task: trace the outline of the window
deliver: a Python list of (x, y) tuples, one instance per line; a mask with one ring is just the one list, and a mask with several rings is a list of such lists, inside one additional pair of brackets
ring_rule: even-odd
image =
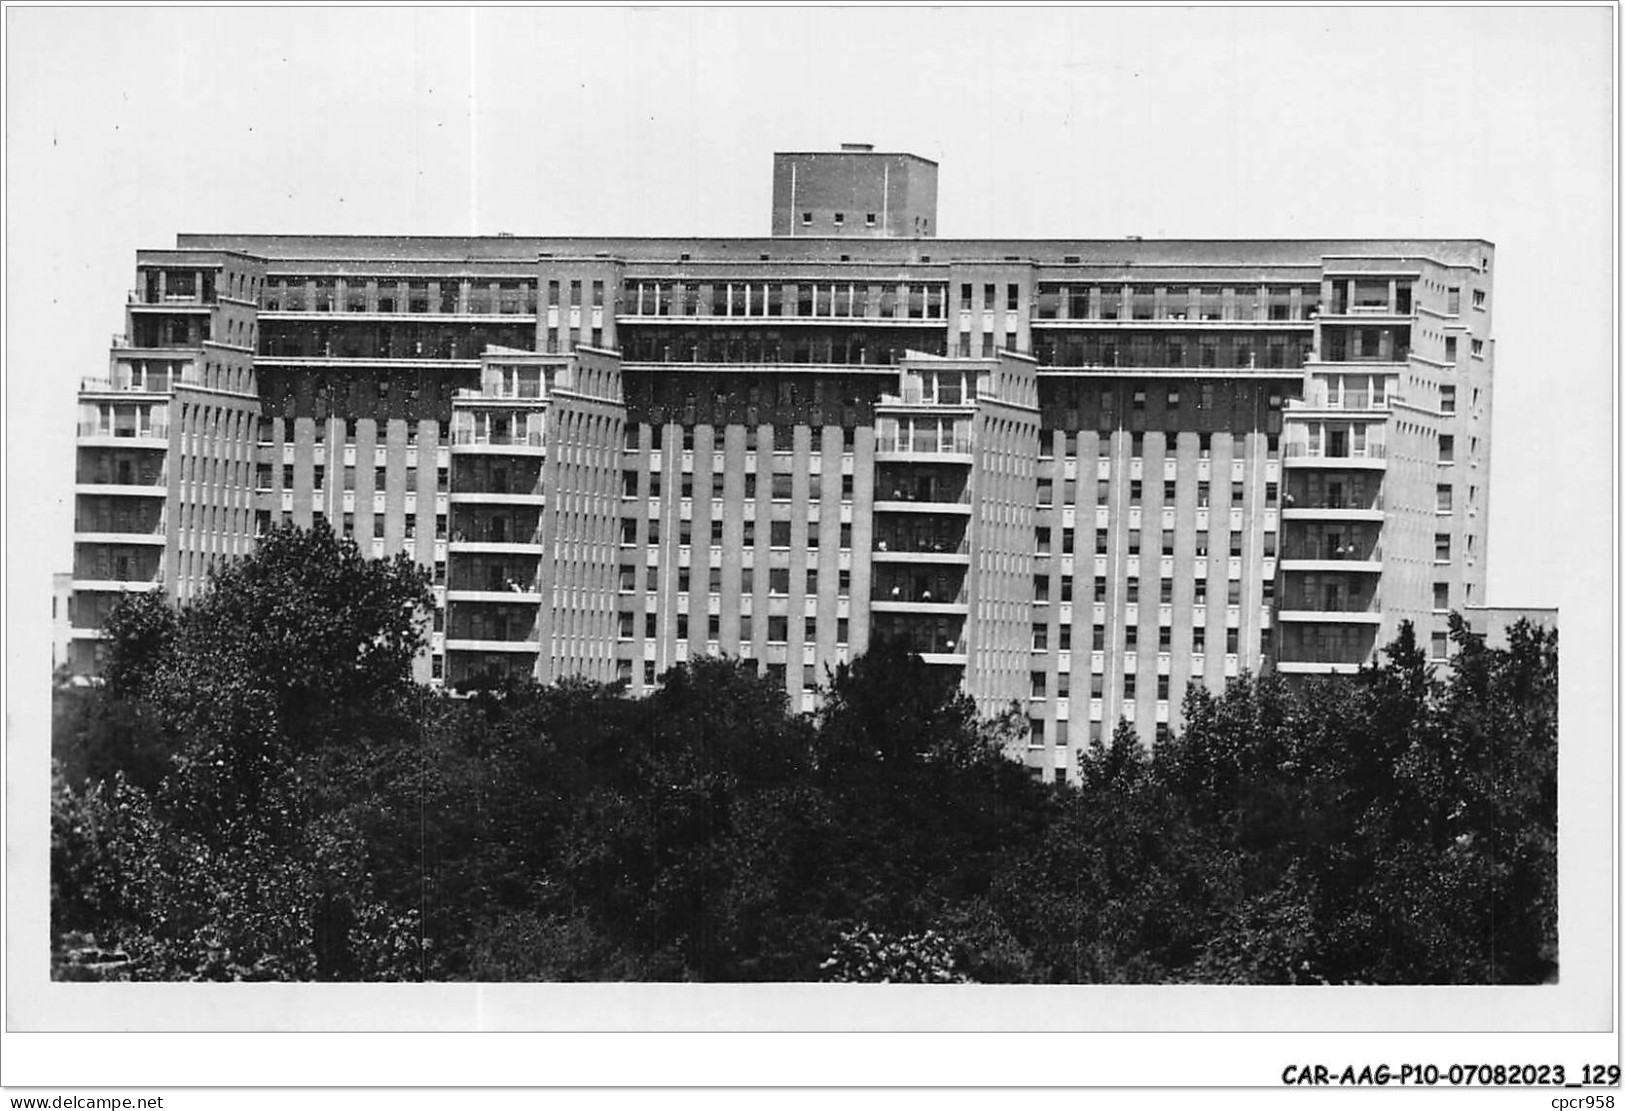
[(1031, 697), (1035, 699), (1047, 698), (1047, 676), (1045, 672), (1030, 672)]
[(1434, 631), (1431, 636), (1430, 653), (1432, 658), (1438, 660), (1446, 659), (1448, 652), (1448, 634), (1443, 631)]
[(782, 595), (788, 594), (789, 584), (789, 570), (785, 568), (774, 568), (769, 570), (769, 594)]
[(1453, 336), (1445, 338), (1445, 362), (1455, 363), (1457, 357), (1457, 338)]
[(813, 221), (813, 213), (809, 211), (804, 211), (802, 214), (801, 221), (804, 226), (810, 226)]
[(1433, 600), (1432, 607), (1434, 611), (1446, 611), (1449, 607), (1449, 588), (1447, 583), (1434, 583), (1433, 588)]
[(1451, 537), (1447, 534), (1435, 534), (1435, 562), (1449, 562), (1451, 558)]
[(1440, 463), (1454, 462), (1454, 435), (1440, 435), (1439, 442), (1439, 453), (1438, 458)]
[(1475, 289), (1472, 293), (1472, 301), (1474, 309), (1483, 309), (1486, 304), (1486, 295), (1485, 291)]
[(1474, 358), (1483, 358), (1484, 341), (1480, 339), (1475, 338), (1471, 340), (1471, 353)]
[(1436, 485), (1436, 513), (1450, 513), (1453, 509), (1453, 488), (1446, 484)]
[(1452, 385), (1442, 385), (1440, 389), (1440, 410), (1445, 413), (1454, 413), (1456, 409), (1456, 387)]
[(840, 212), (835, 212), (833, 215), (833, 222), (836, 227), (840, 227), (844, 225), (844, 213)]
[(1226, 653), (1232, 655), (1237, 654), (1239, 650), (1239, 630), (1232, 628), (1227, 630), (1226, 637)]
[(866, 213), (865, 221), (866, 227), (872, 228), (877, 226), (877, 217), (875, 213), (871, 212)]
[(1034, 651), (1046, 651), (1048, 647), (1048, 630), (1046, 624), (1033, 624), (1032, 629), (1032, 646)]

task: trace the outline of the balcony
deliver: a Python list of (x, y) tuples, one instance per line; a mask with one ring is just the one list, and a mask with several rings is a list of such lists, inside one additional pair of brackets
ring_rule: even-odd
[(918, 500), (909, 497), (876, 499), (873, 511), (878, 512), (960, 516), (969, 517), (972, 510), (968, 490), (960, 500), (950, 501)]
[(1285, 545), (1278, 564), (1283, 572), (1298, 571), (1313, 572), (1382, 573), (1382, 553), (1380, 545), (1360, 541), (1358, 537), (1346, 543), (1333, 544), (1310, 537), (1293, 539)]
[(529, 523), (518, 522), (509, 527), (496, 527), (494, 523), (477, 519), (456, 522), (450, 536), (449, 551), (471, 554), (501, 554), (508, 553), (534, 555), (543, 552), (543, 540), (539, 526), (534, 521)]
[(447, 601), (462, 603), (490, 603), (532, 606), (540, 605), (543, 597), (534, 584), (514, 583), (501, 588), (489, 589), (452, 588), (447, 590)]
[(545, 448), (543, 434), (538, 431), (510, 432), (481, 432), (476, 430), (458, 429), (453, 433), (452, 442), (454, 449), (472, 450), (487, 449), (495, 453), (542, 454)]
[(1379, 498), (1376, 503), (1360, 506), (1348, 503), (1295, 505), (1284, 507), (1281, 512), (1281, 520), (1288, 522), (1302, 521), (1343, 522), (1382, 522), (1386, 514)]
[(116, 426), (95, 422), (79, 422), (78, 435), (80, 439), (115, 442), (120, 446), (133, 446), (163, 448), (168, 447), (169, 433), (167, 424), (155, 424), (145, 427), (138, 427), (123, 425)]
[(919, 437), (876, 436), (876, 451), (877, 461), (886, 461), (883, 457), (918, 459), (924, 461), (970, 463), (974, 445), (972, 436)]
[(77, 495), (88, 496), (136, 497), (163, 499), (168, 497), (168, 488), (166, 484), (119, 484), (108, 481), (92, 483), (81, 482), (76, 484), (75, 491)]
[(547, 395), (542, 383), (537, 380), (520, 380), (516, 382), (499, 379), (493, 379), (486, 382), (481, 390), (456, 390), (455, 397), (459, 400), (501, 399), (506, 400), (545, 400)]
[(1342, 609), (1307, 608), (1321, 603), (1301, 598), (1283, 601), (1278, 612), (1278, 620), (1283, 623), (1380, 625), (1383, 616), (1375, 601), (1368, 609)]
[(1361, 666), (1361, 662), (1351, 662), (1335, 660), (1314, 661), (1308, 660), (1277, 660), (1274, 665), (1276, 672), (1285, 675), (1321, 675), (1340, 674), (1349, 675), (1357, 673)]
[(112, 393), (116, 394), (137, 393), (166, 395), (172, 392), (176, 384), (197, 384), (202, 381), (193, 364), (183, 364), (179, 373), (158, 375), (150, 374), (143, 377), (133, 377), (81, 376), (80, 381), (80, 392), (89, 394)]
[(1360, 449), (1347, 448), (1340, 450), (1302, 442), (1283, 444), (1283, 455), (1286, 466), (1299, 468), (1316, 467), (1324, 468), (1387, 469), (1385, 443), (1368, 443)]
[[(946, 390), (939, 388), (934, 394), (917, 384), (904, 387), (900, 393), (881, 392), (877, 405), (895, 407), (954, 408), (965, 409), (973, 406), (974, 402), (963, 389)], [(992, 396), (990, 388), (980, 396)]]
[(1364, 390), (1345, 390), (1339, 393), (1319, 389), (1305, 399), (1288, 399), (1287, 412), (1320, 411), (1357, 412), (1371, 412), (1385, 416), (1392, 403), (1404, 400), (1399, 394)]
[(460, 637), (456, 638), (448, 637), (445, 642), (447, 652), (508, 652), (534, 655), (539, 652), (539, 641), (534, 639), (520, 640), (495, 640)]
[(129, 290), (127, 296), (127, 304), (134, 309), (158, 308), (171, 311), (208, 310), (216, 303), (213, 290), (206, 291), (207, 296), (196, 291), (189, 291), (159, 294), (155, 291), (137, 290)]

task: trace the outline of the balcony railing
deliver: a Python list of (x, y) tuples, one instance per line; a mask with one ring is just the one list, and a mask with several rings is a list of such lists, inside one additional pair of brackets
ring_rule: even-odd
[(538, 545), (544, 543), (540, 528), (530, 531), (503, 530), (499, 532), (488, 528), (453, 529), (450, 536), (451, 543)]
[(95, 422), (81, 422), (78, 426), (78, 432), (80, 436), (146, 439), (167, 439), (169, 432), (166, 424), (155, 424), (145, 428), (103, 425)]
[(543, 433), (534, 432), (489, 433), (469, 430), (455, 430), (452, 442), (458, 445), (530, 446), (539, 447), (544, 445)]
[(483, 391), (483, 396), (490, 398), (540, 399), (546, 396), (540, 381), (521, 381), (514, 383), (496, 381), (487, 383)]
[(878, 584), (871, 590), (871, 602), (884, 603), (890, 602), (912, 604), (948, 605), (962, 606), (968, 603), (968, 593), (962, 584), (957, 590), (940, 593), (928, 590), (916, 592), (901, 584)]
[(114, 534), (137, 536), (151, 536), (164, 534), (167, 528), (163, 517), (149, 518), (140, 518), (101, 516), (79, 516), (75, 522), (75, 531), (79, 533), (91, 533)]
[(969, 454), (973, 449), (973, 437), (947, 437), (924, 439), (919, 437), (879, 436), (876, 441), (876, 451), (883, 452), (918, 454)]
[(1362, 650), (1354, 648), (1318, 647), (1301, 647), (1290, 646), (1283, 648), (1278, 657), (1277, 662), (1283, 664), (1308, 663), (1323, 664), (1339, 664), (1349, 666), (1357, 666), (1368, 662), (1371, 654), (1369, 650)]
[(1380, 511), (1384, 510), (1384, 499), (1380, 494), (1374, 497), (1358, 498), (1344, 497), (1335, 499), (1322, 495), (1314, 499), (1305, 498), (1299, 499), (1289, 493), (1283, 502), (1283, 510), (1329, 510)]
[(1286, 458), (1364, 459), (1385, 459), (1385, 445), (1369, 443), (1359, 450), (1348, 449), (1338, 454), (1332, 454), (1324, 446), (1299, 443), (1289, 443), (1283, 446)]
[(1314, 542), (1307, 541), (1290, 543), (1283, 549), (1280, 558), (1287, 560), (1378, 562), (1382, 560), (1381, 546), (1360, 547), (1352, 544), (1331, 545), (1325, 542)]
[(1292, 399), (1288, 404), (1288, 409), (1386, 410), (1396, 401), (1403, 399), (1394, 393), (1376, 394), (1362, 390), (1348, 390), (1340, 396), (1327, 393), (1312, 396), (1304, 400)]
[[(933, 395), (917, 385), (904, 387), (900, 393), (881, 393), (880, 404), (885, 405), (940, 406), (953, 407), (962, 407), (972, 403), (963, 390), (945, 390), (941, 388)], [(991, 387), (979, 396), (992, 396)]]
[(1378, 595), (1363, 596), (1359, 595), (1313, 596), (1297, 592), (1288, 591), (1283, 594), (1278, 607), (1284, 611), (1331, 613), (1364, 614), (1378, 613), (1381, 608)]
[(81, 376), (80, 390), (86, 392), (114, 392), (169, 393), (177, 383), (196, 383), (201, 379), (189, 368), (180, 373), (171, 375), (150, 375), (144, 380), (121, 377)]
[(932, 539), (918, 539), (906, 537), (878, 537), (874, 543), (874, 551), (878, 553), (940, 554), (947, 555), (967, 555), (969, 550), (968, 539), (953, 540), (944, 538)]
[(883, 484), (877, 484), (875, 492), (875, 502), (921, 503), (927, 505), (971, 505), (971, 491), (968, 486), (955, 490), (930, 490), (922, 491), (917, 488), (907, 488), (895, 485), (890, 490), (886, 490)]
[(129, 290), (127, 300), (129, 304), (160, 305), (195, 305), (207, 303), (199, 292), (193, 291), (177, 293), (150, 294), (143, 290)]

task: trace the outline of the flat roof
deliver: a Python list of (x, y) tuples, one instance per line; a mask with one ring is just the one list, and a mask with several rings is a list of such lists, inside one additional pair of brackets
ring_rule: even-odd
[(229, 250), (267, 259), (384, 262), (395, 260), (450, 262), (533, 261), (543, 256), (563, 256), (579, 262), (596, 258), (670, 262), (764, 262), (834, 262), (837, 253), (850, 262), (874, 261), (942, 265), (952, 261), (996, 264), (1006, 262), (1059, 266), (1277, 265), (1320, 266), (1323, 260), (1429, 258), (1448, 265), (1478, 265), (1477, 248), (1494, 246), (1484, 238), (1391, 239), (1371, 238), (1236, 239), (1012, 239), (774, 236), (763, 237), (491, 236), (417, 236), (221, 233), (183, 233), (177, 236), (178, 249)]
[(830, 156), (849, 157), (875, 157), (908, 158), (923, 162), (935, 167), (939, 166), (939, 162), (908, 152), (890, 152), (867, 150), (836, 150), (834, 151), (774, 151), (774, 157), (826, 157)]

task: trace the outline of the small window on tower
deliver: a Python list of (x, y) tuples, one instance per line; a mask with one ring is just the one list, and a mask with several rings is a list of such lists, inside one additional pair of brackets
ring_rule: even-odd
[(806, 226), (810, 226), (813, 220), (813, 216), (812, 212), (808, 211), (802, 213), (802, 224)]
[(877, 218), (875, 213), (870, 212), (866, 214), (866, 218), (865, 222), (867, 227), (875, 227), (877, 224)]
[(838, 212), (833, 214), (833, 222), (835, 226), (839, 227), (844, 225), (844, 213)]

